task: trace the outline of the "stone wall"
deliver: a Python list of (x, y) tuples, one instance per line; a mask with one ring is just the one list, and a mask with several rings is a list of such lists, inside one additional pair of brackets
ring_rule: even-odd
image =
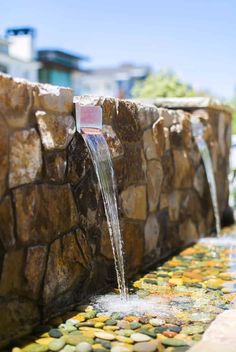
[[(90, 295), (114, 284), (115, 276), (108, 231), (101, 194), (93, 167), (82, 137), (76, 132), (73, 102), (73, 92), (69, 89), (29, 83), (0, 75), (0, 292), (0, 346), (17, 336), (27, 333), (39, 322), (57, 314)], [(202, 235), (210, 234), (214, 227), (214, 220), (209, 191), (201, 158), (191, 136), (190, 113), (182, 110), (170, 110), (134, 102), (101, 97), (80, 97), (80, 104), (99, 105), (103, 108), (103, 130), (111, 151), (118, 185), (121, 225), (125, 244), (127, 273), (129, 277), (143, 266), (148, 266), (184, 246), (195, 241)], [(230, 113), (222, 108), (205, 110), (204, 121), (206, 137), (212, 152), (217, 179), (221, 213), (227, 205), (228, 195), (227, 171), (230, 139)]]

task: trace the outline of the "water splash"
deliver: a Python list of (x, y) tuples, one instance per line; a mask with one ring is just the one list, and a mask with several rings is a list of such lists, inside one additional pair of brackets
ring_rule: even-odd
[(203, 126), (198, 117), (193, 117), (191, 121), (192, 125), (192, 131), (197, 145), (203, 161), (207, 178), (207, 180), (209, 185), (212, 203), (215, 220), (216, 228), (216, 232), (217, 236), (220, 236), (221, 229), (220, 222), (220, 218), (218, 205), (217, 194), (215, 179), (214, 175), (212, 162), (210, 153), (206, 142), (204, 139), (204, 131)]
[(128, 294), (125, 279), (124, 259), (123, 244), (119, 222), (117, 202), (117, 193), (114, 172), (110, 152), (106, 141), (104, 137), (101, 133), (93, 134), (89, 133), (82, 133), (83, 138), (89, 150), (99, 183), (102, 194), (109, 231), (113, 253), (117, 278), (118, 287), (122, 299), (126, 299)]
[(163, 319), (169, 318), (176, 315), (177, 312), (179, 311), (176, 306), (174, 307), (170, 304), (170, 300), (164, 297), (152, 296), (141, 298), (137, 294), (133, 294), (128, 297), (126, 301), (122, 300), (118, 295), (112, 294), (109, 294), (101, 296), (95, 297), (91, 302), (96, 311), (110, 315), (115, 312), (125, 316), (130, 315), (134, 315), (138, 316), (149, 315), (154, 317), (158, 316), (158, 318)]

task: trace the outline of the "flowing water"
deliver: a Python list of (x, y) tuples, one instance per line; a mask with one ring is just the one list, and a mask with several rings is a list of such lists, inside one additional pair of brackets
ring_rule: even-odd
[(117, 202), (117, 194), (116, 185), (113, 167), (110, 152), (106, 141), (104, 137), (101, 133), (94, 134), (86, 133), (82, 133), (83, 138), (91, 155), (92, 160), (99, 183), (102, 194), (109, 231), (112, 247), (117, 277), (118, 288), (122, 299), (126, 299), (128, 294), (128, 290), (126, 286), (125, 277), (123, 243), (119, 222)]
[(197, 145), (203, 161), (208, 182), (211, 196), (212, 203), (214, 214), (215, 219), (216, 231), (217, 236), (219, 236), (221, 231), (220, 222), (220, 218), (218, 205), (216, 185), (215, 180), (212, 162), (210, 153), (206, 142), (204, 139), (204, 131), (202, 123), (200, 122), (198, 118), (193, 118), (192, 121), (192, 131)]

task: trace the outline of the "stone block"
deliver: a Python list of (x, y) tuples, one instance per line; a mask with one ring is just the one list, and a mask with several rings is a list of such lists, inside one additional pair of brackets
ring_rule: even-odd
[(65, 180), (67, 163), (67, 158), (66, 151), (62, 150), (64, 151), (58, 151), (57, 153), (53, 152), (44, 153), (44, 160), (45, 164), (46, 178), (51, 181), (54, 182), (62, 182)]
[(112, 127), (108, 125), (103, 125), (102, 131), (103, 133), (110, 150), (112, 158), (115, 158), (120, 157), (124, 155), (124, 151), (123, 146), (114, 131)]
[(46, 113), (45, 111), (40, 111), (39, 109), (36, 113), (37, 122), (41, 137), (42, 143), (45, 149), (48, 150), (61, 149), (65, 149), (68, 145), (73, 137), (76, 130), (75, 127), (75, 121), (73, 116), (69, 115), (63, 116), (50, 113)]
[[(157, 146), (154, 141), (154, 138), (152, 129), (148, 129), (144, 131), (143, 136), (143, 144), (145, 156), (147, 160), (159, 159), (158, 149)], [(160, 146), (160, 143), (159, 144)]]
[(59, 235), (69, 231), (73, 228), (78, 225), (78, 213), (70, 186), (66, 184), (59, 186), (43, 184), (41, 185), (31, 185), (22, 187), (14, 190), (14, 195), (16, 210), (17, 233), (19, 241), (23, 244), (30, 244), (49, 243)]
[(203, 165), (201, 164), (197, 169), (194, 176), (193, 184), (194, 188), (198, 193), (201, 196), (199, 197), (203, 197), (205, 189), (207, 182), (205, 170)]
[(149, 160), (147, 164), (147, 185), (148, 203), (148, 207), (150, 212), (155, 211), (159, 202), (159, 198), (163, 179), (163, 171), (161, 162), (156, 160)]
[(179, 226), (179, 232), (180, 238), (185, 245), (188, 245), (195, 242), (199, 239), (199, 234), (195, 224), (189, 218), (185, 218), (187, 219)]
[(147, 204), (146, 199), (146, 186), (144, 185), (139, 185), (135, 186), (133, 185), (131, 186), (130, 186), (121, 193), (122, 207), (123, 212), (126, 217), (131, 219), (144, 220), (146, 219)]
[(14, 132), (11, 136), (10, 141), (10, 153), (9, 157), (10, 161), (9, 170), (9, 187), (13, 188), (20, 185), (30, 183), (38, 179), (41, 175), (42, 163), (41, 144), (40, 139), (37, 132), (34, 128), (27, 130), (22, 130)]
[(145, 166), (144, 161), (144, 155), (143, 150), (140, 143), (123, 143), (124, 151), (124, 156), (122, 159), (122, 181), (123, 187), (142, 182), (146, 182)]
[(6, 119), (8, 126), (14, 128), (22, 128), (26, 127), (30, 120), (33, 101), (33, 95), (32, 86), (28, 84), (23, 80), (13, 80), (9, 75), (0, 74), (0, 110), (2, 114)]
[(1, 276), (0, 283), (0, 296), (15, 295), (22, 295), (25, 291), (24, 280), (23, 276), (24, 262), (24, 249), (15, 249), (5, 253), (3, 263)]
[[(9, 159), (9, 130), (7, 125), (0, 111), (0, 163), (0, 171), (1, 169), (0, 176), (0, 199), (6, 191), (8, 186), (8, 179)], [(1, 75), (0, 77), (0, 83), (1, 81)]]
[(153, 251), (157, 249), (158, 239), (159, 241), (159, 235), (160, 229), (156, 213), (150, 213), (146, 221), (144, 230), (145, 240), (145, 255), (147, 255)]
[(0, 240), (4, 246), (5, 250), (7, 250), (14, 246), (15, 242), (14, 228), (14, 224), (13, 207), (10, 196), (8, 194), (0, 203)]
[(40, 316), (39, 309), (34, 303), (29, 300), (17, 297), (18, 298), (8, 298), (10, 299), (0, 302), (0, 347), (4, 347), (12, 340), (22, 336), (28, 334), (32, 331), (32, 327), (39, 323)]
[(173, 189), (174, 185), (174, 172), (175, 174), (173, 156), (171, 150), (165, 152), (161, 160), (162, 162), (163, 172), (164, 178), (163, 176), (162, 188), (162, 192), (167, 193)]
[(169, 204), (168, 211), (170, 221), (176, 222), (179, 220), (180, 208), (180, 204), (182, 199), (181, 195), (181, 191), (175, 190), (173, 192), (169, 193), (168, 198), (168, 206)]
[(73, 288), (81, 286), (82, 281), (87, 277), (87, 273), (82, 265), (83, 259), (81, 250), (78, 245), (74, 232), (64, 236), (60, 239), (55, 240), (50, 246), (49, 255), (44, 281), (43, 299), (45, 304), (52, 302), (55, 298), (64, 292), (72, 289), (71, 293), (73, 292)]
[(72, 184), (76, 184), (81, 181), (81, 179), (85, 176), (87, 172), (92, 166), (92, 162), (89, 153), (82, 136), (79, 134), (75, 134), (75, 135), (70, 144), (68, 147), (68, 167), (67, 174), (68, 179)]
[(47, 248), (48, 247), (40, 245), (38, 246), (28, 247), (27, 251), (25, 267), (24, 268), (24, 274), (25, 278), (27, 281), (27, 288), (29, 291), (30, 295), (33, 299), (37, 299), (39, 295), (39, 291), (42, 285), (42, 281), (46, 266), (46, 262)]
[(158, 120), (159, 116), (158, 109), (153, 105), (145, 105), (141, 103), (137, 103), (138, 114), (137, 116), (140, 123), (141, 129), (144, 130), (151, 127), (154, 122)]
[(167, 130), (168, 132), (168, 138), (169, 136), (169, 129), (166, 128), (166, 131), (164, 126), (164, 121), (163, 117), (161, 117), (154, 123), (152, 128), (153, 132), (153, 138), (156, 145), (156, 152), (159, 158), (162, 157), (165, 150), (165, 149), (169, 149), (168, 146), (169, 144), (167, 139), (166, 132)]
[(118, 103), (118, 113), (116, 117), (113, 122), (113, 127), (114, 129), (121, 141), (130, 142), (135, 142), (140, 141), (142, 134), (141, 128), (140, 125), (138, 118), (137, 107), (135, 103), (130, 101), (120, 100)]
[(174, 186), (177, 188), (187, 188), (191, 187), (193, 182), (194, 170), (191, 162), (185, 149), (181, 150), (173, 150), (173, 155), (175, 171), (174, 178)]
[(144, 253), (144, 232), (142, 224), (138, 223), (128, 222), (126, 220), (122, 226), (122, 230), (124, 241), (125, 261), (126, 271), (129, 277), (131, 273), (137, 272), (141, 267), (142, 261), (142, 260)]
[(33, 83), (33, 98), (34, 110), (44, 110), (50, 112), (55, 112), (60, 114), (65, 113), (65, 114), (72, 113), (73, 109), (73, 93), (72, 89), (68, 88), (55, 86), (48, 84), (40, 84), (34, 85)]

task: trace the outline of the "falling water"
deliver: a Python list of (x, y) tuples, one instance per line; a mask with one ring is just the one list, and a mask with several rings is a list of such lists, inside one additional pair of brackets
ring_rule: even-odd
[(120, 229), (118, 214), (116, 185), (113, 167), (110, 152), (106, 141), (104, 137), (101, 133), (93, 134), (82, 133), (83, 138), (89, 150), (99, 183), (103, 198), (105, 211), (107, 219), (110, 237), (113, 253), (117, 278), (118, 287), (121, 297), (125, 299), (128, 292), (125, 281), (124, 259), (123, 250), (123, 242)]
[(194, 117), (191, 122), (192, 124), (192, 131), (197, 145), (203, 161), (208, 182), (211, 196), (214, 214), (216, 226), (216, 233), (218, 237), (220, 234), (221, 229), (220, 224), (220, 220), (218, 204), (216, 187), (214, 174), (212, 162), (209, 150), (206, 142), (204, 139), (204, 131), (203, 126), (198, 117)]

